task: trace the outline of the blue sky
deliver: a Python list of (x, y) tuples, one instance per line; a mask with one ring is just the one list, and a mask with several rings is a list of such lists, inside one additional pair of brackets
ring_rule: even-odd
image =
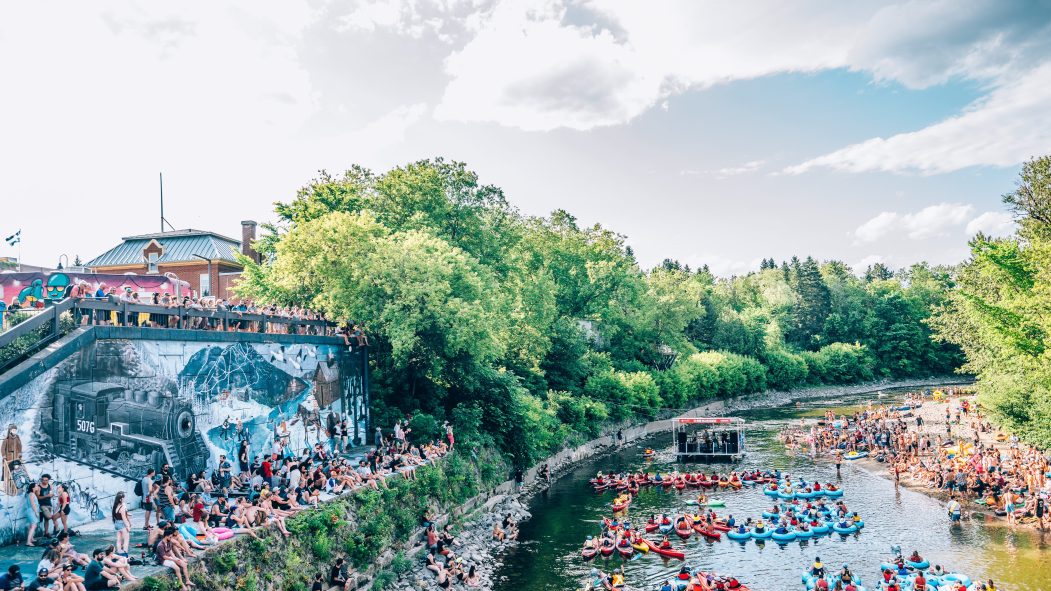
[(1000, 203), (1025, 159), (1051, 149), (1051, 3), (982, 1), (737, 3), (534, 0), (407, 0), (342, 2), (292, 0), (253, 3), (251, 12), (227, 2), (190, 2), (167, 6), (126, 1), (6, 4), (0, 11), (0, 73), (9, 91), (0, 95), (2, 235), (23, 229), (25, 261), (52, 265), (62, 253), (89, 259), (127, 235), (157, 230), (157, 171), (165, 171), (167, 217), (176, 225), (238, 235), (240, 219), (270, 220), (273, 200), (287, 199), (319, 169), (339, 171), (355, 162), (378, 170), (434, 155), (465, 161), (528, 215), (564, 208), (586, 224), (599, 222), (626, 235), (644, 267), (669, 257), (727, 275), (755, 269), (760, 258), (805, 255), (843, 260), (860, 270), (877, 260), (897, 268), (920, 260), (953, 264), (967, 255), (966, 240), (976, 231), (1004, 234), (1013, 228)]

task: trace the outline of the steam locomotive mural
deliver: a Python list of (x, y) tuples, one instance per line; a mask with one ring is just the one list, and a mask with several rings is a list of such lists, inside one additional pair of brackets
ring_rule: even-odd
[(173, 474), (183, 477), (206, 468), (209, 454), (203, 438), (196, 428), (196, 419), (191, 405), (168, 394), (156, 391), (134, 390), (112, 383), (76, 380), (57, 385), (54, 400), (51, 436), (54, 454), (129, 478), (138, 478), (150, 467), (160, 470), (165, 463), (171, 466)]
[(361, 443), (366, 436), (367, 406), (365, 355), (350, 355), (343, 344), (287, 343), (254, 343), (241, 341), (232, 335), (216, 335), (216, 341), (124, 339), (99, 339), (73, 352), (56, 366), (0, 399), (0, 423), (8, 433), (3, 455), (9, 471), (0, 471), (0, 544), (25, 533), (25, 486), (46, 473), (73, 493), (74, 502), (70, 525), (80, 525), (105, 508), (117, 491), (132, 492), (133, 482), (150, 468), (161, 469), (166, 463), (177, 478), (214, 467), (221, 453), (233, 458), (242, 442), (248, 442), (251, 456), (271, 451), (276, 437), (296, 450), (329, 440), (324, 426), (330, 418), (347, 419), (354, 439)]

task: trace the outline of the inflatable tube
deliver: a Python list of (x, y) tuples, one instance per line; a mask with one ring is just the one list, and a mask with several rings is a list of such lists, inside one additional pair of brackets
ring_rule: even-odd
[(789, 532), (783, 533), (771, 532), (771, 536), (775, 541), (782, 542), (788, 542), (792, 541), (796, 539), (796, 533), (790, 530)]
[(868, 452), (859, 452), (853, 451), (849, 452), (843, 456), (845, 460), (855, 460), (863, 458), (869, 456)]
[(198, 533), (196, 528), (190, 525), (186, 524), (182, 524), (178, 526), (178, 530), (180, 534), (184, 539), (189, 540), (196, 540)]
[(832, 528), (835, 532), (846, 535), (857, 531), (857, 527), (850, 525), (843, 527), (837, 523), (832, 526)]
[(861, 529), (865, 527), (865, 522), (862, 520), (857, 520), (859, 521), (854, 521), (853, 523), (857, 529)]
[(824, 534), (830, 532), (830, 526), (825, 523), (820, 523), (817, 525), (811, 525), (810, 530), (816, 535)]
[(923, 560), (919, 562), (914, 562), (907, 560), (904, 561), (906, 566), (915, 569), (924, 569), (929, 568), (930, 564), (928, 560)]
[(787, 500), (791, 500), (795, 498), (796, 494), (795, 492), (787, 491), (789, 492), (779, 490), (777, 493), (777, 497), (783, 499)]
[(835, 490), (827, 490), (823, 491), (824, 495), (829, 498), (837, 498), (843, 496), (843, 489), (837, 489)]
[(809, 491), (802, 491), (794, 493), (797, 498), (807, 499), (811, 499), (817, 496), (819, 496), (822, 494), (819, 492)]
[(741, 541), (745, 541), (751, 538), (751, 533), (747, 531), (743, 533), (741, 533), (736, 530), (732, 530), (725, 533), (729, 539)]
[(763, 511), (761, 516), (765, 519), (778, 519), (784, 514), (780, 513), (775, 513), (767, 511)]
[(794, 531), (797, 539), (808, 539), (814, 537), (814, 533), (811, 529), (804, 530), (798, 529)]
[(771, 529), (764, 529), (764, 531), (758, 532), (752, 529), (751, 536), (756, 539), (767, 539), (771, 537), (772, 533)]
[(941, 579), (942, 582), (947, 582), (958, 581), (964, 585), (964, 587), (971, 587), (971, 579), (966, 575), (959, 573), (949, 573), (942, 576)]
[(234, 536), (234, 532), (228, 528), (221, 528), (214, 528), (212, 531), (216, 536), (218, 540), (224, 540), (232, 538)]
[(774, 497), (778, 496), (778, 492), (776, 489), (764, 488), (763, 493), (768, 496)]

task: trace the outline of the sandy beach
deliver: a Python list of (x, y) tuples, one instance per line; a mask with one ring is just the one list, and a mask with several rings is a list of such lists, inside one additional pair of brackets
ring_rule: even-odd
[[(950, 410), (953, 422), (961, 402), (966, 399), (972, 406), (976, 404), (976, 395), (968, 395), (951, 397), (939, 402), (926, 398), (921, 407), (906, 413), (909, 432), (918, 432), (934, 439), (939, 436), (943, 442), (947, 439), (946, 420), (946, 408)], [(983, 445), (994, 448), (1003, 456), (1011, 449), (1010, 435), (993, 424), (991, 429), (985, 432), (977, 432), (973, 425), (979, 420), (975, 415), (962, 414), (960, 424), (951, 424), (951, 436), (952, 441), (973, 444), (976, 432)], [(961, 500), (964, 518), (982, 519), (992, 524), (1008, 525), (1007, 518), (996, 515), (994, 509), (975, 502), (972, 494)], [(950, 496), (949, 490), (929, 486), (908, 472), (902, 471), (896, 479), (900, 485), (910, 489), (947, 502)], [(872, 456), (855, 461), (859, 466), (890, 480), (895, 480), (893, 464), (876, 461)], [(1037, 527), (1037, 522), (1019, 523), (1018, 526)], [(917, 428), (915, 417), (922, 417), (923, 424)], [(922, 456), (929, 459), (934, 455), (928, 452)], [(988, 420), (983, 413), (981, 421)]]

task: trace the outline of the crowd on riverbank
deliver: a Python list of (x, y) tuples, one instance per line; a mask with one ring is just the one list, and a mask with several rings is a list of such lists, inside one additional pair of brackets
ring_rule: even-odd
[[(148, 561), (170, 568), (181, 588), (193, 587), (187, 565), (201, 552), (222, 541), (240, 536), (257, 537), (260, 529), (272, 528), (287, 536), (286, 520), (306, 509), (315, 508), (323, 501), (367, 487), (387, 487), (387, 479), (398, 476), (413, 480), (417, 468), (447, 455), (453, 442), (451, 427), (442, 438), (433, 442), (411, 441), (406, 422), (400, 422), (389, 438), (378, 432), (377, 446), (359, 459), (336, 452), (336, 444), (318, 443), (297, 453), (278, 438), (269, 454), (258, 456), (251, 462), (243, 455), (235, 464), (223, 454), (213, 468), (178, 479), (166, 464), (159, 472), (151, 468), (135, 487), (135, 494), (141, 497), (142, 526), (133, 523), (131, 500), (123, 492), (116, 494), (109, 517), (116, 535), (115, 544), (85, 555), (74, 548), (64, 516), (69, 503), (68, 493), (51, 482), (47, 473), (27, 488), (26, 515), (31, 516), (26, 545), (35, 545), (38, 527), (42, 537), (49, 537), (49, 526), (54, 526), (54, 539), (49, 540), (36, 572), (41, 573), (41, 586), (58, 591), (88, 591), (111, 588), (133, 579), (129, 567)], [(91, 560), (101, 550), (101, 570), (94, 579), (77, 580), (73, 570), (91, 564)], [(149, 533), (140, 558), (130, 554), (130, 531), (137, 526)]]
[(1018, 439), (998, 431), (987, 419), (973, 396), (954, 397), (952, 390), (943, 403), (915, 398), (899, 406), (873, 405), (850, 416), (835, 417), (830, 411), (822, 421), (785, 430), (781, 438), (787, 445), (800, 447), (812, 453), (830, 454), (837, 463), (866, 455), (865, 463), (873, 459), (886, 465), (887, 473), (897, 481), (948, 500), (947, 513), (950, 519), (960, 519), (968, 514), (964, 502), (974, 503), (976, 510), (985, 507), (1012, 524), (1023, 524), (1047, 530), (1051, 517), (1049, 513), (1048, 456), (1040, 450), (1021, 444)]

